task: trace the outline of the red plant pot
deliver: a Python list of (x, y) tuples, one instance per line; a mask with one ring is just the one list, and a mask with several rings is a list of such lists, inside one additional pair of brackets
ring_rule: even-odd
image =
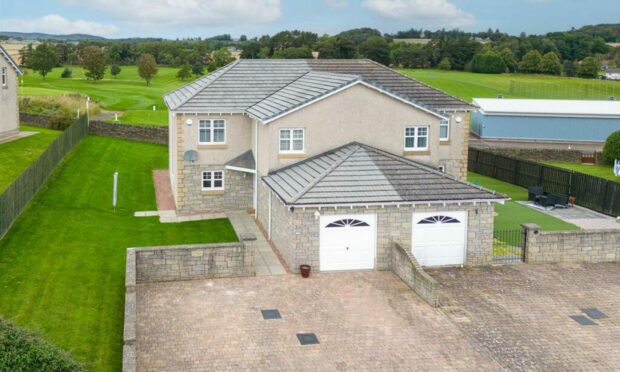
[(308, 278), (310, 275), (311, 267), (308, 265), (307, 265), (303, 264), (305, 265), (300, 265), (300, 272), (302, 277), (304, 278)]

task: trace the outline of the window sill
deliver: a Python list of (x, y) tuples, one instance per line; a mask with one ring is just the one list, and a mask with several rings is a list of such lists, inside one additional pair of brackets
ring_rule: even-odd
[(226, 192), (223, 190), (202, 190), (201, 193), (202, 195), (207, 196), (222, 195)]
[(306, 154), (304, 153), (279, 153), (278, 156), (279, 159), (297, 159), (306, 157)]
[(425, 156), (430, 155), (430, 151), (428, 150), (404, 150), (403, 155), (404, 156)]
[(199, 144), (198, 147), (199, 150), (204, 150), (227, 149), (227, 145), (225, 144)]
[(440, 140), (439, 143), (441, 145), (450, 145), (451, 143), (451, 141), (449, 140)]

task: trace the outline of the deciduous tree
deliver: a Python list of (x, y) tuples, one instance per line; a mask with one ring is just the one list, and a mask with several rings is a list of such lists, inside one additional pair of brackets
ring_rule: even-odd
[(562, 71), (562, 66), (559, 58), (557, 54), (553, 52), (549, 52), (542, 57), (540, 64), (540, 72), (544, 74), (555, 75), (560, 75)]
[(153, 78), (158, 72), (157, 64), (153, 55), (147, 53), (141, 55), (138, 59), (137, 64), (139, 76), (145, 80), (149, 87)]
[(107, 59), (106, 55), (101, 47), (95, 46), (88, 46), (82, 51), (81, 60), (82, 67), (86, 70), (85, 75), (88, 79), (95, 81), (101, 80), (104, 78), (107, 65)]
[(542, 57), (541, 53), (536, 50), (531, 50), (524, 55), (519, 65), (519, 71), (526, 73), (540, 73), (540, 65)]
[(45, 79), (46, 75), (56, 66), (58, 62), (58, 58), (55, 47), (50, 43), (45, 42), (39, 45), (34, 49), (28, 57), (28, 66), (32, 69), (37, 72)]

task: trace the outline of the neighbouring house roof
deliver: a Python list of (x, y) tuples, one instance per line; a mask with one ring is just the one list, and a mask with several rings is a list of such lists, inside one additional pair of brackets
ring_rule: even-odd
[(609, 74), (620, 74), (620, 68), (607, 68), (606, 73)]
[(0, 45), (0, 55), (2, 55), (12, 67), (16, 72), (19, 75), (23, 75), (23, 71), (20, 69), (18, 65), (2, 45)]
[(317, 205), (343, 205), (381, 203), (433, 202), (466, 201), (493, 201), (506, 200), (505, 196), (456, 180), (427, 166), (418, 163), (363, 144), (354, 142), (270, 173), (262, 179), (280, 198), (285, 204), (302, 206)]
[(226, 163), (225, 166), (239, 169), (248, 170), (256, 170), (256, 164), (254, 156), (252, 150), (248, 150), (242, 154)]
[(491, 115), (510, 115), (533, 116), (585, 117), (620, 117), (620, 101), (568, 100), (525, 99), (496, 99), (474, 98), (473, 103), (480, 108), (481, 113)]
[[(405, 76), (389, 68), (368, 60), (238, 60), (163, 97), (170, 110), (180, 112), (254, 113), (258, 117), (272, 117), (277, 110), (285, 111), (313, 100), (329, 91), (333, 87), (344, 81), (358, 79), (416, 105), (437, 113), (444, 111), (469, 111), (472, 107), (463, 101)], [(297, 95), (298, 89), (312, 84), (318, 90), (306, 96)], [(334, 75), (345, 75), (340, 78)]]

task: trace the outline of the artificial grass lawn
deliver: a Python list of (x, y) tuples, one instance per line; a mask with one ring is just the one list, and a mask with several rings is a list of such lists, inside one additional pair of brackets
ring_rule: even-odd
[[(425, 69), (399, 69), (400, 72), (469, 102), (474, 98), (495, 98), (499, 93), (507, 98), (590, 98), (605, 99), (613, 95), (620, 96), (620, 85), (612, 81), (606, 81), (539, 75), (513, 74), (485, 74), (457, 71), (445, 71)], [(510, 92), (511, 81), (528, 84), (527, 88), (517, 87), (515, 93)]]
[(7, 143), (0, 144), (0, 194), (17, 178), (29, 167), (31, 163), (41, 155), (48, 147), (50, 143), (62, 133), (61, 131), (52, 130), (24, 125), (20, 125), (20, 131), (25, 131), (38, 132), (37, 134)]
[(558, 219), (542, 212), (520, 204), (517, 201), (527, 200), (527, 189), (495, 179), (471, 172), (467, 175), (469, 181), (491, 190), (494, 190), (502, 194), (509, 196), (512, 200), (506, 201), (504, 205), (496, 204), (495, 207), (496, 216), (494, 220), (495, 225), (494, 230), (509, 230), (520, 229), (522, 223), (534, 223), (539, 225), (544, 230), (550, 231), (569, 230), (579, 230), (577, 226)]
[(554, 162), (544, 162), (547, 164), (558, 167), (563, 168), (590, 175), (607, 179), (616, 182), (620, 182), (620, 177), (614, 176), (613, 171), (613, 166), (609, 165), (603, 165), (599, 164), (587, 165), (576, 163)]
[[(48, 74), (45, 80), (39, 75), (31, 70), (23, 77), (24, 83), (20, 88), (20, 95), (24, 96), (72, 94), (78, 93), (84, 96), (89, 96), (96, 101), (106, 110), (125, 113), (119, 121), (130, 124), (160, 125), (165, 126), (168, 121), (167, 110), (163, 100), (163, 95), (168, 92), (188, 83), (190, 81), (181, 81), (176, 78), (177, 68), (159, 67), (158, 73), (149, 86), (139, 77), (136, 66), (122, 66), (120, 74), (114, 78), (107, 72), (103, 80), (95, 82), (86, 79), (82, 67), (72, 67), (72, 78), (67, 79), (59, 78), (64, 68), (56, 68)], [(151, 110), (154, 104), (157, 108), (156, 114)]]
[[(134, 211), (155, 210), (155, 198), (151, 173), (153, 169), (165, 168), (167, 164), (167, 148), (162, 146), (109, 138), (89, 136), (72, 152), (8, 233), (0, 242), (0, 315), (21, 326), (35, 331), (86, 364), (87, 368), (97, 371), (115, 371), (121, 368), (124, 295), (125, 255), (128, 247), (156, 245), (203, 243), (236, 241), (236, 236), (228, 219), (169, 224), (160, 224), (157, 218), (133, 218)], [(119, 198), (117, 212), (113, 211), (111, 204), (113, 172), (119, 171)]]

